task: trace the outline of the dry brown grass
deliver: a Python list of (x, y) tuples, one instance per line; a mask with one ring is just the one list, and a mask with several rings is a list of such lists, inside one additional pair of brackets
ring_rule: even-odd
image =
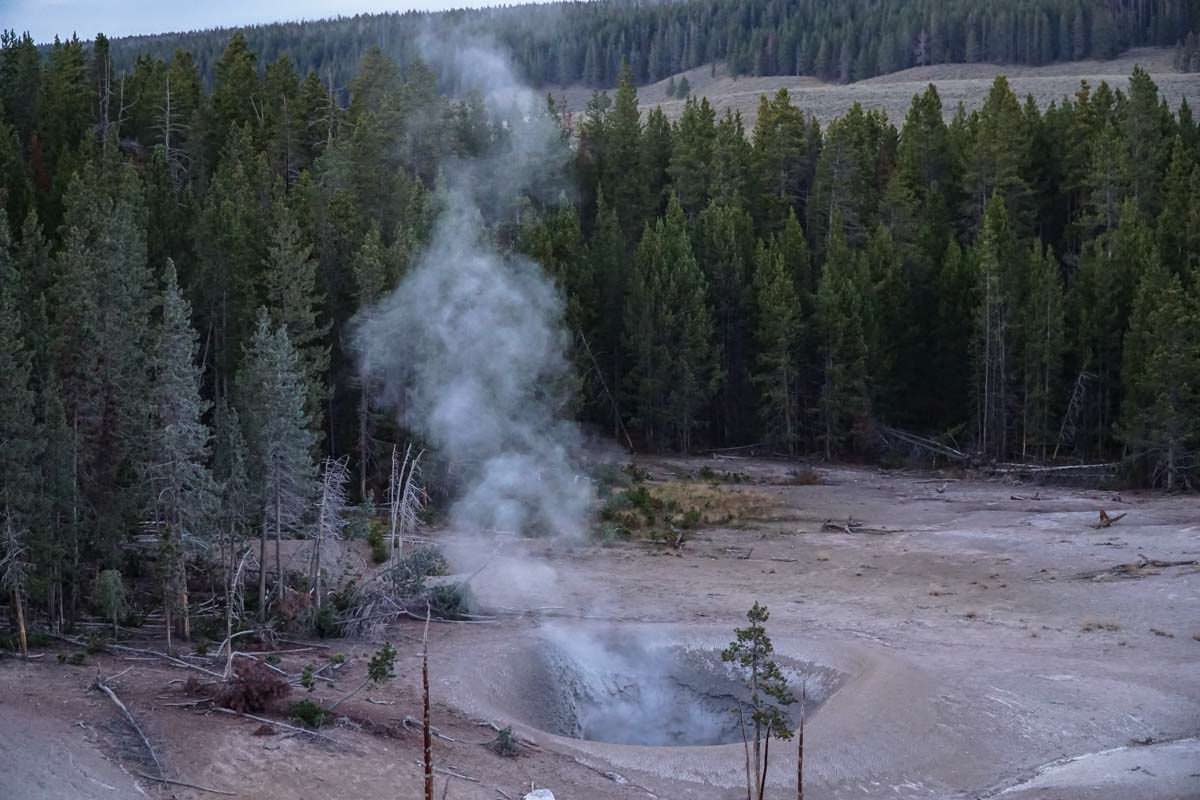
[(614, 493), (600, 514), (603, 523), (615, 526), (626, 535), (636, 535), (655, 540), (677, 541), (683, 532), (691, 529), (718, 526), (738, 526), (746, 523), (768, 519), (777, 509), (777, 503), (768, 493), (748, 488), (735, 488), (704, 480), (682, 480), (657, 483), (640, 483)]

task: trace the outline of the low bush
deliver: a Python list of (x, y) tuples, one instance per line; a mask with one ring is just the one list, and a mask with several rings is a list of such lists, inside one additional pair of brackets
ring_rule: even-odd
[(385, 563), (388, 559), (389, 555), (386, 526), (382, 520), (371, 519), (368, 523), (367, 541), (370, 547), (372, 561), (377, 564)]
[(290, 705), (288, 714), (289, 718), (311, 729), (317, 729), (323, 726), (328, 720), (328, 712), (314, 701), (306, 698)]
[(463, 619), (469, 614), (470, 606), (470, 600), (466, 588), (460, 584), (443, 584), (431, 588), (427, 596), (427, 600), (430, 614), (437, 618), (451, 620)]
[(448, 573), (448, 562), (438, 548), (426, 545), (413, 548), (396, 560), (395, 565), (389, 569), (388, 579), (401, 596), (410, 596), (419, 594), (424, 588), (426, 578), (444, 575)]

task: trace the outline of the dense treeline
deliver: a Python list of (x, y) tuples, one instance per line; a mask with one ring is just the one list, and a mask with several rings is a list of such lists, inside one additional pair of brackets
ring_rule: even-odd
[[(1124, 93), (1100, 84), (1042, 110), (997, 79), (981, 109), (946, 121), (935, 89), (916, 96), (901, 126), (857, 106), (823, 130), (783, 93), (762, 100), (754, 129), (693, 99), (675, 124), (657, 110), (641, 117), (629, 74), (613, 96), (598, 93), (572, 133), (551, 104), (545, 113), (563, 127), (569, 175), (551, 175), (519, 203), (498, 203), (489, 227), (498, 247), (526, 253), (544, 265), (565, 292), (578, 372), (578, 416), (656, 450), (765, 442), (780, 450), (857, 458), (877, 453), (881, 423), (939, 436), (996, 460), (1122, 458), (1139, 480), (1176, 489), (1195, 479), (1200, 445), (1200, 132), (1189, 108), (1167, 109), (1150, 77), (1138, 69)], [(454, 100), (438, 92), (438, 77), (418, 62), (403, 70), (376, 50), (366, 54), (342, 104), (312, 72), (302, 76), (285, 56), (264, 65), (240, 35), (216, 59), (210, 92), (193, 54), (141, 60), (126, 74), (114, 69), (106, 41), (57, 43), (43, 59), (29, 41), (8, 37), (0, 55), (0, 522), (10, 542), (25, 541), (29, 592), (54, 619), (73, 617), (95, 569), (122, 563), (121, 546), (143, 529), (162, 542), (165, 597), (186, 597), (187, 552), (194, 540), (255, 533), (283, 537), (308, 529), (319, 456), (349, 457), (361, 500), (387, 485), (386, 453), (406, 434), (372, 404), (347, 344), (354, 314), (394, 287), (425, 240), (437, 211), (440, 165), (486, 154), (536, 120), (495, 122), (476, 95)]]
[[(831, 81), (855, 80), (919, 65), (960, 62), (1040, 64), (1089, 58), (1106, 60), (1133, 46), (1176, 46), (1200, 21), (1198, 0), (872, 0), (849, 2), (822, 0), (693, 0), (660, 4), (605, 0), (449, 12), (364, 15), (328, 21), (263, 25), (243, 29), (250, 47), (267, 63), (288, 54), (302, 74), (312, 70), (338, 88), (347, 86), (365, 52), (374, 45), (403, 67), (418, 57), (417, 37), (423, 32), (472, 32), (497, 41), (513, 56), (525, 79), (536, 85), (615, 86), (622, 64), (630, 64), (635, 83), (652, 82), (690, 68), (726, 60), (733, 74), (772, 75), (812, 75)], [(179, 47), (192, 53), (206, 86), (215, 78), (215, 67), (231, 31), (204, 31), (116, 40), (112, 48), (117, 69), (129, 69), (140, 54), (167, 60)]]

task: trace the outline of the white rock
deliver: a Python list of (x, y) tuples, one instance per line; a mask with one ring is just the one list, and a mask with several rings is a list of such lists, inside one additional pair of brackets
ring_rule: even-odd
[(548, 789), (540, 788), (542, 789), (537, 789), (527, 794), (523, 797), (523, 800), (555, 800), (554, 794)]

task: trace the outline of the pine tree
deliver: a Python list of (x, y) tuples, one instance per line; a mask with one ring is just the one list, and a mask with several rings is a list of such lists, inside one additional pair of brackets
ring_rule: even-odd
[(1193, 186), (1200, 186), (1200, 166), (1190, 152), (1181, 136), (1176, 136), (1172, 148), (1172, 154), (1163, 187), (1163, 210), (1157, 221), (1158, 249), (1164, 263), (1171, 271), (1185, 279), (1192, 270), (1194, 263), (1200, 263), (1200, 233), (1190, 226), (1194, 204), (1200, 204), (1200, 194), (1193, 194)]
[(714, 142), (716, 134), (715, 114), (706, 97), (698, 101), (693, 98), (686, 102), (682, 115), (674, 130), (672, 154), (668, 171), (680, 204), (689, 218), (694, 217), (708, 204), (709, 196)]
[(190, 637), (187, 579), (188, 550), (208, 538), (213, 513), (214, 484), (207, 466), (210, 433), (203, 421), (210, 404), (201, 397), (201, 369), (196, 360), (199, 350), (198, 336), (192, 328), (190, 306), (181, 294), (173, 262), (167, 261), (162, 298), (162, 318), (152, 361), (153, 438), (146, 472), (152, 488), (154, 519), (162, 532), (162, 557), (164, 573), (164, 604), (170, 629), (174, 612), (181, 614), (179, 630), (186, 640)]
[(240, 127), (233, 130), (196, 218), (192, 238), (195, 243), (197, 262), (194, 281), (188, 288), (196, 312), (198, 329), (208, 331), (211, 337), (214, 395), (226, 395), (240, 354), (253, 331), (254, 315), (267, 256), (268, 231), (273, 231), (269, 206), (270, 192), (265, 159), (255, 152), (249, 129)]
[(794, 107), (786, 89), (780, 89), (771, 101), (764, 95), (758, 103), (758, 113), (754, 129), (754, 153), (751, 160), (755, 187), (759, 194), (755, 201), (755, 217), (765, 230), (774, 231), (782, 227), (789, 211), (795, 213), (804, 212), (800, 204), (812, 175), (805, 175), (806, 144), (804, 118), (799, 109)]
[(294, 534), (302, 530), (314, 493), (315, 469), (311, 458), (316, 438), (309, 428), (304, 408), (303, 364), (284, 327), (272, 327), (267, 309), (260, 309), (255, 332), (250, 342), (239, 378), (240, 406), (244, 408), (251, 463), (252, 485), (256, 488), (261, 516), (259, 600), (260, 619), (265, 619), (267, 606), (266, 585), (268, 533), (275, 535), (276, 591), (281, 597), (284, 583), (280, 543), (285, 533)]
[(25, 331), (20, 308), (21, 294), (21, 277), (16, 272), (11, 254), (8, 222), (4, 215), (0, 215), (0, 515), (17, 527), (27, 528), (35, 510), (35, 497), (38, 486), (37, 463), (43, 447), (35, 416), (35, 397), (31, 384), (32, 357), (24, 339)]
[[(639, 178), (645, 188), (644, 203), (642, 210), (643, 218), (655, 218), (664, 213), (668, 194), (669, 175), (668, 171), (673, 145), (671, 126), (660, 106), (648, 112), (640, 143), (639, 160)], [(640, 230), (639, 226), (632, 229), (622, 228), (625, 240), (632, 243)]]
[(1020, 104), (1004, 76), (997, 76), (982, 109), (973, 116), (974, 142), (969, 152), (964, 182), (968, 218), (975, 224), (980, 224), (993, 195), (999, 194), (1006, 202), (1012, 223), (1020, 229), (1027, 224), (1026, 215), (1031, 209), (1028, 203), (1030, 189), (1025, 178), (1030, 151), (1028, 132)]
[(1044, 460), (1057, 430), (1053, 414), (1062, 393), (1061, 378), (1066, 342), (1065, 338), (1064, 293), (1058, 263), (1051, 252), (1039, 241), (1034, 244), (1029, 256), (1025, 286), (1026, 296), (1021, 309), (1020, 329), (1023, 342), (1022, 458), (1035, 454)]
[(711, 181), (711, 194), (714, 201), (726, 206), (745, 207), (750, 198), (751, 178), (752, 148), (746, 137), (740, 112), (728, 111), (717, 125), (713, 148), (713, 173)]
[(820, 395), (820, 413), (823, 429), (822, 446), (827, 460), (846, 448), (851, 433), (865, 425), (870, 418), (867, 371), (868, 357), (864, 303), (868, 293), (865, 274), (859, 259), (848, 246), (840, 218), (835, 212), (831, 236), (816, 298), (816, 316), (820, 333), (823, 377)]
[(1144, 466), (1150, 482), (1170, 490), (1190, 486), (1200, 450), (1200, 310), (1197, 298), (1186, 293), (1178, 276), (1170, 273), (1156, 259), (1142, 277), (1134, 303), (1125, 344), (1125, 393), (1120, 430), (1122, 439), (1138, 463)]
[(630, 237), (638, 230), (646, 200), (642, 177), (632, 168), (640, 162), (642, 125), (638, 107), (638, 99), (631, 68), (626, 64), (622, 68), (611, 111), (607, 115), (603, 140), (601, 144), (601, 159), (600, 182), (618, 215), (623, 231)]
[(1138, 283), (1155, 259), (1152, 232), (1138, 212), (1132, 199), (1128, 199), (1119, 210), (1120, 224), (1113, 230), (1098, 237), (1085, 246), (1079, 270), (1071, 287), (1071, 328), (1076, 334), (1075, 348), (1081, 371), (1095, 376), (1094, 386), (1082, 420), (1087, 438), (1080, 444), (1093, 447), (1093, 452), (1105, 452), (1112, 444), (1113, 427), (1118, 421), (1122, 405), (1121, 394), (1127, 382), (1122, 376), (1123, 362), (1123, 336), (1128, 329), (1132, 304)]
[(311, 257), (312, 247), (302, 241), (301, 232), (294, 215), (281, 197), (274, 204), (274, 223), (267, 251), (264, 273), (265, 295), (273, 326), (285, 329), (301, 360), (306, 414), (309, 430), (320, 431), (328, 394), (327, 379), (330, 363), (330, 350), (327, 340), (330, 326), (320, 321), (323, 299), (317, 291), (317, 262)]
[(50, 290), (52, 352), (62, 382), (69, 425), (76, 434), (79, 484), (92, 525), (94, 555), (115, 559), (120, 535), (134, 528), (147, 504), (146, 488), (137, 478), (148, 455), (151, 416), (147, 356), (151, 349), (152, 278), (146, 263), (145, 216), (138, 175), (131, 167), (109, 167), (102, 171), (89, 166), (82, 172), (67, 194), (64, 243), (56, 257), (56, 279)]
[(243, 434), (241, 422), (237, 411), (229, 405), (225, 398), (220, 398), (214, 412), (213, 445), (213, 476), (218, 492), (220, 510), (215, 520), (221, 531), (220, 546), (226, 609), (226, 636), (232, 636), (234, 615), (240, 616), (243, 609), (234, 607), (235, 599), (242, 595), (235, 588), (234, 580), (244, 559), (248, 554), (243, 541), (252, 518), (255, 504), (249, 474), (249, 454)]
[(881, 418), (894, 419), (901, 413), (905, 403), (913, 395), (909, 383), (911, 368), (921, 348), (911, 340), (917, 321), (910, 316), (910, 291), (902, 271), (901, 254), (887, 227), (881, 224), (872, 231), (862, 255), (868, 292), (865, 298), (864, 330), (869, 356), (867, 370), (870, 377), (872, 411)]
[(1013, 367), (1013, 271), (1017, 265), (1016, 243), (1002, 194), (995, 192), (988, 204), (976, 248), (979, 286), (977, 290), (979, 301), (974, 350), (975, 357), (976, 441), (979, 452), (991, 458), (1004, 459), (1008, 451), (1010, 431), (1011, 384)]
[(626, 246), (615, 211), (607, 202), (604, 195), (598, 197), (596, 217), (592, 237), (586, 248), (587, 269), (595, 285), (597, 304), (594, 329), (588, 333), (588, 345), (600, 371), (600, 389), (605, 395), (596, 418), (612, 422), (614, 439), (619, 437), (621, 425), (621, 412), (617, 395), (624, 382), (625, 361), (622, 343), (623, 320), (630, 272), (626, 257)]
[(753, 406), (753, 395), (749, 381), (751, 367), (750, 342), (754, 294), (751, 276), (753, 254), (753, 231), (750, 216), (736, 206), (719, 204), (714, 201), (696, 219), (695, 251), (697, 260), (706, 277), (723, 379), (716, 398), (715, 430), (720, 440), (726, 443), (744, 440), (751, 431), (750, 411)]
[(798, 375), (801, 306), (796, 293), (794, 278), (788, 269), (778, 241), (773, 241), (770, 246), (760, 243), (756, 251), (754, 278), (758, 324), (756, 332), (757, 349), (756, 368), (753, 379), (759, 391), (759, 416), (769, 443), (795, 453), (800, 437)]
[(628, 407), (634, 421), (652, 447), (672, 445), (686, 452), (691, 446), (693, 433), (703, 423), (699, 415), (718, 385), (717, 353), (712, 343), (713, 325), (707, 301), (707, 283), (693, 255), (683, 210), (676, 196), (670, 197), (667, 214), (644, 233), (637, 253), (626, 303), (624, 343), (629, 355), (629, 369), (624, 380), (630, 400)]
[(972, 386), (971, 356), (977, 315), (977, 291), (979, 283), (970, 251), (964, 252), (955, 239), (949, 237), (937, 279), (937, 297), (932, 352), (927, 354), (932, 374), (939, 376), (939, 383), (931, 397), (932, 416), (942, 429), (962, 428), (972, 416), (970, 409)]

